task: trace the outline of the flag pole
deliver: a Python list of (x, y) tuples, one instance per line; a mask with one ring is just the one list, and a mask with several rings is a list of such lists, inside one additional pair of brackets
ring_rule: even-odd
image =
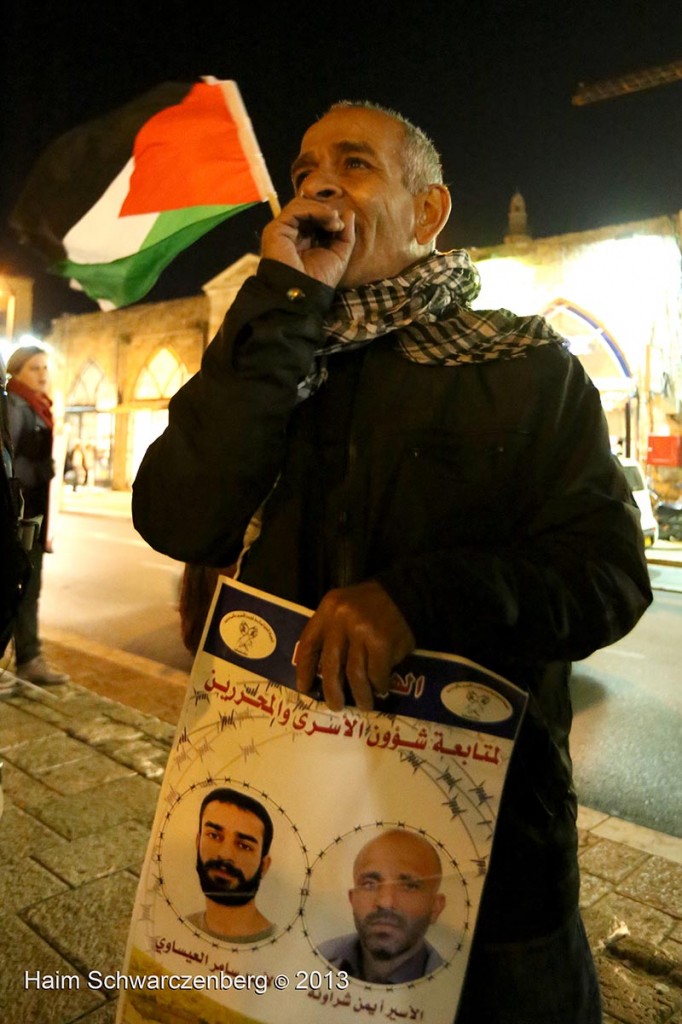
[(280, 214), (281, 210), (281, 206), (279, 202), (278, 197), (274, 191), (268, 194), (267, 198), (272, 214), (273, 218), (275, 218)]
[(239, 88), (236, 82), (232, 80), (218, 80), (211, 76), (204, 76), (203, 80), (209, 84), (219, 85), (221, 89), (227, 107), (234, 117), (242, 147), (247, 157), (252, 174), (263, 201), (268, 201), (273, 217), (277, 217), (281, 211), (280, 203), (255, 135), (252, 124), (243, 102)]

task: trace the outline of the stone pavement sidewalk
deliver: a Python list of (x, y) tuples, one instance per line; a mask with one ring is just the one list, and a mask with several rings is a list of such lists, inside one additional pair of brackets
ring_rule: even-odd
[[(114, 1024), (117, 993), (101, 989), (101, 977), (121, 969), (135, 891), (187, 677), (150, 661), (63, 635), (44, 644), (47, 658), (70, 673), (74, 683), (42, 689), (18, 683), (14, 695), (0, 698), (0, 760), (4, 761), (5, 810), (0, 823), (0, 1024)], [(682, 839), (662, 835), (581, 807), (580, 826), (583, 914), (598, 966), (608, 1024), (682, 1024)]]

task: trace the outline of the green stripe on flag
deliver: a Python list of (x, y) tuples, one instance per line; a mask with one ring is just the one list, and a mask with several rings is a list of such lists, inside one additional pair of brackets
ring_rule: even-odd
[(50, 267), (52, 272), (76, 280), (84, 292), (95, 301), (106, 300), (116, 307), (126, 306), (139, 300), (150, 291), (163, 271), (178, 254), (223, 221), (257, 203), (250, 202), (231, 206), (194, 207), (164, 212), (159, 215), (139, 250), (129, 256), (106, 263), (85, 264), (64, 260)]

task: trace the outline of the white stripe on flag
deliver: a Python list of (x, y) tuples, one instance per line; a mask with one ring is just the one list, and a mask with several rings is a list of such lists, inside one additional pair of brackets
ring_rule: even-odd
[(125, 217), (119, 217), (119, 212), (127, 195), (134, 165), (132, 156), (123, 169), (111, 183), (100, 198), (68, 232), (63, 241), (68, 259), (79, 264), (106, 263), (138, 252), (158, 217), (159, 213), (129, 215)]

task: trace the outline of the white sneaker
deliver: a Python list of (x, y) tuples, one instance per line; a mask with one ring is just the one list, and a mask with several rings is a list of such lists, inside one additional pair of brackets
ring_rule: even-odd
[(37, 685), (54, 685), (67, 683), (71, 680), (68, 674), (60, 672), (50, 667), (41, 656), (37, 656), (26, 663), (22, 665), (17, 665), (16, 670), (17, 677)]

